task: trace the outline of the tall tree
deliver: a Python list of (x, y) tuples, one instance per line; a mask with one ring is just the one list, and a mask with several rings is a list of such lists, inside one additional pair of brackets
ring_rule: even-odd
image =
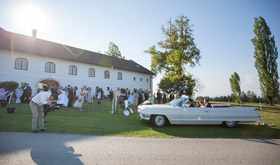
[(121, 58), (125, 58), (125, 56), (122, 56), (118, 46), (112, 42), (110, 42), (108, 47), (108, 51), (104, 53), (110, 56)]
[(151, 70), (156, 74), (164, 72), (166, 77), (169, 78), (172, 83), (180, 82), (185, 77), (189, 77), (192, 75), (185, 75), (185, 66), (188, 65), (194, 68), (198, 64), (201, 57), (200, 54), (200, 50), (196, 46), (192, 33), (193, 29), (189, 19), (185, 16), (182, 15), (173, 21), (171, 19), (167, 22), (168, 24), (166, 27), (162, 26), (162, 32), (165, 38), (163, 41), (158, 42), (157, 46), (158, 46), (160, 50), (154, 45), (144, 52), (151, 54)]
[(190, 75), (184, 76), (180, 79), (174, 81), (174, 82), (170, 80), (170, 79), (168, 76), (164, 76), (161, 80), (158, 85), (159, 88), (168, 93), (172, 92), (170, 91), (175, 91), (175, 90), (180, 92), (180, 94), (184, 94), (190, 97), (191, 97), (195, 94), (196, 90), (194, 89), (196, 85), (196, 81), (197, 80), (193, 79), (192, 75), (188, 74)]
[(235, 72), (234, 72), (229, 79), (230, 85), (232, 91), (235, 96), (235, 97), (240, 103), (241, 99), (241, 94), (240, 83), (240, 79), (239, 75)]
[(277, 68), (277, 63), (278, 53), (277, 48), (275, 44), (274, 36), (271, 34), (270, 29), (266, 23), (266, 21), (261, 17), (257, 18), (255, 18), (255, 22), (254, 29), (255, 36), (252, 40), (252, 42), (255, 48), (254, 54), (255, 62), (255, 67), (258, 73), (260, 85), (260, 88), (262, 92), (263, 97), (267, 98), (268, 101), (271, 106), (273, 103), (273, 99), (278, 97), (279, 95), (279, 84), (278, 80), (279, 78)]

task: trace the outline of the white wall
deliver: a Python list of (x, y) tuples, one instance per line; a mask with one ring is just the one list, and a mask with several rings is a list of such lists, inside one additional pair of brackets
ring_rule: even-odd
[[(50, 79), (56, 80), (62, 87), (69, 85), (76, 86), (80, 89), (83, 85), (90, 86), (94, 89), (98, 86), (104, 89), (105, 94), (108, 94), (107, 87), (114, 90), (118, 88), (127, 88), (132, 91), (134, 88), (151, 89), (152, 80), (151, 75), (135, 72), (124, 70), (108, 68), (100, 66), (94, 65), (71, 61), (45, 57), (27, 54), (16, 52), (11, 53), (10, 51), (2, 50), (0, 48), (0, 81), (15, 81), (19, 83), (29, 83), (32, 88), (33, 92), (32, 94), (35, 95), (37, 91), (38, 84), (41, 80)], [(15, 59), (20, 57), (28, 59), (28, 70), (22, 70), (14, 69), (15, 65)], [(55, 73), (45, 73), (45, 62), (52, 62), (56, 64)], [(77, 75), (68, 75), (68, 70), (70, 65), (74, 65), (77, 66)], [(95, 77), (88, 77), (88, 68), (95, 68)], [(107, 70), (110, 72), (110, 79), (104, 79), (104, 71)], [(118, 71), (122, 73), (122, 80), (117, 80)], [(133, 77), (136, 77), (136, 81), (133, 80)], [(143, 78), (142, 82), (141, 83), (140, 78)], [(148, 79), (148, 82), (145, 80)]]

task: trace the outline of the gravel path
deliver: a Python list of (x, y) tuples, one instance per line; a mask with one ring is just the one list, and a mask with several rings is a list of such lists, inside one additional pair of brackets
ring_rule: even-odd
[(25, 164), (102, 164), (100, 165), (108, 164), (129, 164), (150, 164), (154, 165), (161, 164), (216, 164), (280, 164), (280, 139), (209, 139), (187, 138), (144, 138), (122, 137), (98, 136), (71, 135), (65, 134), (56, 134), (40, 133), (36, 134), (30, 133), (0, 132), (0, 165)]

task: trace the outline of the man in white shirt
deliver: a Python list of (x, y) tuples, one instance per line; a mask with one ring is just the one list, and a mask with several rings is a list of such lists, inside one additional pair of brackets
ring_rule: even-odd
[(33, 133), (37, 133), (37, 129), (36, 127), (37, 123), (37, 119), (39, 115), (39, 127), (40, 131), (46, 131), (46, 129), (44, 127), (44, 110), (43, 105), (48, 105), (52, 106), (51, 101), (57, 100), (58, 98), (58, 96), (54, 94), (51, 95), (51, 94), (45, 91), (39, 93), (31, 99), (30, 103), (30, 107), (33, 115), (32, 124), (32, 131)]

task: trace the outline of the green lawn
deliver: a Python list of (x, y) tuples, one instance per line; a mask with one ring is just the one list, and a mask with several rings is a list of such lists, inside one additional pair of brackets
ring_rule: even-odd
[[(182, 137), (213, 138), (280, 138), (280, 105), (273, 106), (263, 105), (263, 111), (257, 110), (262, 116), (261, 118), (264, 122), (276, 124), (276, 127), (261, 126), (257, 126), (256, 123), (239, 123), (236, 128), (226, 128), (222, 126), (184, 126), (168, 125), (162, 128), (155, 128), (150, 125), (148, 121), (140, 121), (135, 113), (128, 117), (124, 116), (122, 112), (114, 115), (110, 114), (111, 108), (111, 102), (108, 100), (103, 101), (100, 105), (96, 104), (96, 100), (95, 100), (93, 113), (85, 111), (88, 104), (84, 103), (84, 111), (80, 112), (73, 108), (67, 108), (63, 107), (58, 111), (47, 114), (45, 127), (48, 133), (66, 133), (73, 134), (96, 135), (123, 136), (142, 137)], [(0, 107), (0, 131), (4, 131), (11, 132), (15, 131), (20, 132), (31, 132), (31, 126), (32, 114), (28, 104), (14, 104), (16, 110), (14, 114), (8, 114), (5, 108)], [(259, 104), (244, 104), (244, 106), (259, 106)]]

